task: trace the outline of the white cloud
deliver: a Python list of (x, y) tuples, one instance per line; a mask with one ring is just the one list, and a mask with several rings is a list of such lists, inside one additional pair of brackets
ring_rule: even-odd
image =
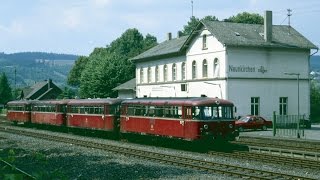
[(65, 10), (62, 17), (60, 18), (63, 18), (63, 23), (67, 28), (71, 29), (75, 29), (79, 26), (81, 25), (82, 21), (82, 13), (80, 9), (78, 8), (70, 8), (72, 9)]
[(110, 4), (111, 2), (111, 0), (91, 0), (91, 4), (92, 3), (94, 7), (100, 8), (104, 8)]
[(0, 31), (3, 31), (7, 33), (12, 34), (18, 35), (19, 34), (23, 34), (24, 30), (24, 28), (23, 24), (17, 21), (12, 21), (10, 25), (8, 26), (4, 26), (0, 25)]
[(250, 6), (254, 7), (255, 6), (258, 4), (258, 0), (250, 0)]

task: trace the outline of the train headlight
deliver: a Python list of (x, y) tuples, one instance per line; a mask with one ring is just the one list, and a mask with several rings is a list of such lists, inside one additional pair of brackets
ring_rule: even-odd
[(229, 124), (229, 128), (232, 129), (233, 127), (233, 125), (231, 124)]
[(208, 129), (208, 125), (206, 124), (203, 126), (206, 131)]

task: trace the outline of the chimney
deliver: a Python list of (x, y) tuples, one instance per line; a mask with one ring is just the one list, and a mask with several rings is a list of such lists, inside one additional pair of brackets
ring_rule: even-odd
[(177, 38), (180, 38), (182, 34), (181, 31), (178, 31), (177, 34)]
[(272, 11), (265, 11), (264, 24), (264, 38), (266, 42), (271, 42), (272, 40)]
[(172, 33), (170, 31), (167, 35), (167, 40), (171, 40), (172, 38)]
[(51, 87), (52, 80), (50, 78), (48, 81), (48, 91)]

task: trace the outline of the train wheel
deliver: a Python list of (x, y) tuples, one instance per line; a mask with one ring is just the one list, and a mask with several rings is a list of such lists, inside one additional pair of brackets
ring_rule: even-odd
[(238, 129), (241, 133), (242, 132), (244, 131), (243, 127), (239, 127)]

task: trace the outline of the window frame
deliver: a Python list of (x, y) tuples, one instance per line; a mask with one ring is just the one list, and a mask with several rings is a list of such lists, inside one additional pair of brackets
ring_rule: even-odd
[(251, 109), (251, 115), (260, 115), (260, 97), (251, 97), (250, 106), (251, 106), (250, 111)]
[(288, 115), (288, 97), (279, 97), (279, 115)]
[(208, 63), (206, 59), (204, 59), (202, 63), (202, 76), (203, 78), (207, 78), (208, 76)]
[(202, 49), (204, 50), (208, 49), (207, 42), (207, 36), (205, 33), (202, 37)]
[(186, 80), (186, 63), (184, 62), (182, 62), (181, 67), (181, 80)]
[(166, 64), (165, 64), (163, 68), (163, 76), (164, 82), (167, 82), (168, 80), (168, 68)]
[(197, 77), (197, 64), (195, 60), (192, 62), (192, 79), (196, 79)]
[(176, 81), (177, 79), (177, 67), (175, 63), (172, 65), (172, 81)]
[(148, 67), (148, 83), (151, 83), (152, 81), (152, 71), (151, 67)]

